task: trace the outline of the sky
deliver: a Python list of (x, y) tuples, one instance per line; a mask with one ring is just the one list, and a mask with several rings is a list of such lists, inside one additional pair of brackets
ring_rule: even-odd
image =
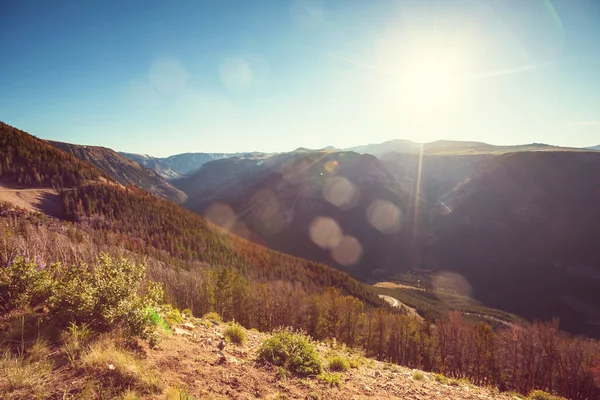
[(100, 145), (123, 151), (163, 156), (187, 152), (290, 151), (298, 147), (321, 148), (330, 145), (341, 148), (398, 139), (426, 142), (440, 139), (481, 141), (499, 145), (537, 143), (577, 147), (600, 145), (600, 0), (376, 0), (312, 0), (86, 1), (0, 1), (0, 120), (42, 138), (88, 145)]

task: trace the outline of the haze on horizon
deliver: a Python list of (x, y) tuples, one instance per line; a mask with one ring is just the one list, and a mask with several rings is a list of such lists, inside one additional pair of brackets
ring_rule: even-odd
[(107, 146), (116, 150), (162, 156), (188, 152), (290, 151), (298, 147), (319, 148), (331, 145), (342, 148), (400, 138), (424, 143), (440, 139), (470, 140), (502, 145), (538, 142), (573, 147), (599, 145), (600, 139), (600, 3), (592, 0), (431, 1), (427, 0), (384, 0), (373, 2), (346, 0), (243, 1), (209, 0), (168, 3), (155, 1), (3, 2), (0, 6), (0, 50), (4, 57), (0, 67), (0, 119), (42, 138), (82, 144)]

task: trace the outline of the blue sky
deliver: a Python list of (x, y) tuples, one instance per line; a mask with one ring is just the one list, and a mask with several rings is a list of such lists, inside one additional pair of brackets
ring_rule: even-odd
[(592, 146), (600, 143), (600, 2), (592, 0), (508, 0), (504, 1), (442, 0), (315, 1), (260, 0), (138, 1), (70, 1), (45, 2), (0, 0), (0, 120), (43, 138), (83, 144), (103, 145), (118, 150), (164, 156), (185, 152), (287, 151), (301, 146), (313, 148), (328, 146), (347, 147), (399, 138), (425, 142), (439, 139), (476, 140), (497, 144), (548, 143), (567, 146)]

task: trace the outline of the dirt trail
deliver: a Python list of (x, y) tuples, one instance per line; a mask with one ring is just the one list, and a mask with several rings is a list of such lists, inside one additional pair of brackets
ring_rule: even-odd
[(58, 217), (62, 216), (63, 212), (62, 203), (59, 194), (55, 190), (48, 188), (18, 188), (10, 187), (0, 184), (0, 202), (6, 202), (11, 204), (15, 207), (21, 208), (31, 212), (39, 212)]

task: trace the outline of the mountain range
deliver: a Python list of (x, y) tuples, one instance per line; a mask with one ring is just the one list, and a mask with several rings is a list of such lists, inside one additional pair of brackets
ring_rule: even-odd
[[(595, 335), (600, 318), (600, 296), (595, 289), (600, 276), (594, 238), (600, 237), (600, 153), (589, 149), (566, 149), (540, 144), (521, 146), (493, 146), (482, 143), (442, 141), (420, 145), (405, 140), (347, 150), (301, 148), (288, 153), (269, 154), (259, 153), (220, 154), (190, 153), (161, 159), (129, 154), (129, 159), (109, 149), (45, 141), (98, 169), (76, 167), (75, 161), (57, 161), (67, 156), (42, 146), (43, 141), (31, 142), (30, 150), (24, 150), (21, 132), (4, 124), (5, 139), (13, 140), (0, 168), (19, 184), (79, 188), (63, 194), (66, 217), (99, 222), (94, 215), (99, 210), (138, 232), (136, 242), (153, 236), (153, 247), (174, 254), (204, 257), (185, 236), (194, 237), (192, 213), (178, 216), (181, 209), (141, 203), (124, 215), (120, 208), (133, 207), (140, 195), (84, 183), (103, 179), (127, 189), (135, 186), (172, 201), (204, 217), (235, 235), (287, 254), (330, 265), (364, 282), (394, 279), (413, 273), (436, 276), (443, 270), (459, 275), (468, 288), (465, 293), (486, 305), (506, 310), (530, 319), (560, 317), (563, 328)], [(42, 163), (25, 162), (32, 171), (13, 166), (19, 160), (28, 160), (33, 153)], [(94, 205), (100, 198), (110, 198), (120, 207)], [(159, 235), (151, 234), (143, 226), (154, 226)], [(130, 219), (146, 209), (140, 222)], [(178, 177), (169, 180), (155, 172), (157, 168), (165, 175)], [(132, 160), (141, 157), (149, 169)], [(117, 229), (114, 221), (102, 229)], [(163, 214), (174, 216), (163, 221)], [(148, 218), (155, 213), (157, 221)]]

